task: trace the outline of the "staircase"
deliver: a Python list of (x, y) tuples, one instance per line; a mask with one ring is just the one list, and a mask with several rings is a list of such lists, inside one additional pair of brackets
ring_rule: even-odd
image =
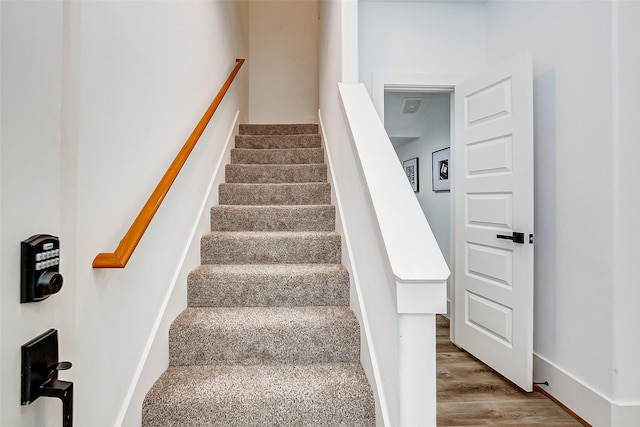
[(331, 197), (317, 125), (299, 124), (295, 125), (241, 125), (226, 173), (226, 182), (219, 187), (219, 205), (211, 209), (211, 232), (201, 239), (201, 265), (190, 274), (188, 280), (188, 308), (176, 318), (171, 327), (169, 339), (170, 365), (147, 394), (143, 406), (143, 426), (350, 426), (375, 426), (375, 412), (372, 392), (359, 362), (360, 346), (359, 324), (349, 307), (349, 276), (341, 263), (341, 238), (335, 231), (335, 207), (330, 205)]

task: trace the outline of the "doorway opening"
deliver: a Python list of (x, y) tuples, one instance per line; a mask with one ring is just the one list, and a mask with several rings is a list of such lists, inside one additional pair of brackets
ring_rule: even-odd
[[(384, 127), (389, 136), (400, 162), (409, 175), (413, 170), (415, 175), (412, 182), (415, 194), (449, 268), (453, 273), (452, 204), (452, 200), (448, 177), (453, 133), (452, 109), (453, 105), (453, 88), (441, 88), (396, 86), (384, 87)], [(447, 317), (451, 319), (453, 275), (447, 283)]]
[[(531, 51), (524, 51), (471, 76), (374, 76), (373, 101), (382, 104), (378, 110), (391, 137), (412, 137), (417, 135), (399, 133), (403, 126), (394, 129), (390, 114), (385, 114), (386, 101), (399, 91), (412, 92), (401, 100), (403, 112), (417, 114), (427, 102), (427, 98), (419, 99), (420, 92), (429, 92), (435, 84), (436, 92), (441, 92), (445, 86), (456, 93), (449, 105), (450, 117), (439, 121), (449, 123), (451, 170), (449, 209), (449, 239), (443, 238), (436, 221), (430, 217), (437, 207), (424, 206), (425, 214), (443, 251), (448, 256), (450, 270), (456, 274), (449, 280), (450, 316), (453, 327), (450, 339), (527, 392), (533, 389), (533, 250), (533, 87)], [(408, 146), (398, 148), (399, 158), (411, 157), (413, 165), (420, 164), (417, 151), (410, 151), (411, 139), (393, 139)], [(428, 149), (421, 152), (423, 166), (431, 167)], [(427, 110), (435, 100), (429, 99)], [(426, 193), (437, 190), (433, 185)]]

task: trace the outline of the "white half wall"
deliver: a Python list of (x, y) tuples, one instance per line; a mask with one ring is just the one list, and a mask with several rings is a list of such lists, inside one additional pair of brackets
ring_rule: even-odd
[(248, 61), (250, 69), (250, 86), (249, 121), (253, 123), (294, 123), (298, 122), (317, 123), (318, 100), (319, 44), (319, 18), (316, 0), (254, 0), (249, 2), (250, 57)]
[[(352, 261), (361, 276), (369, 276), (359, 293), (362, 313), (367, 313), (371, 325), (369, 341), (378, 361), (378, 366), (386, 381), (385, 393), (391, 416), (397, 403), (398, 420), (390, 425), (406, 426), (425, 425), (436, 425), (435, 352), (435, 313), (444, 313), (446, 309), (446, 282), (449, 272), (441, 252), (402, 169), (396, 158), (393, 148), (364, 86), (340, 84), (339, 88), (346, 122), (348, 126), (354, 158), (340, 158), (352, 171), (357, 170), (356, 176), (337, 181), (350, 183), (349, 190), (357, 193), (341, 203), (349, 234), (356, 230), (360, 231), (358, 237), (351, 239), (351, 246), (356, 248)], [(396, 293), (396, 307), (388, 296), (389, 287)], [(347, 174), (345, 170), (332, 167), (332, 174)], [(328, 147), (328, 152), (338, 143), (334, 142)], [(364, 198), (364, 203), (355, 203), (358, 198)], [(388, 329), (396, 323), (399, 329)], [(396, 369), (399, 377), (394, 379)], [(378, 385), (383, 382), (376, 378)]]

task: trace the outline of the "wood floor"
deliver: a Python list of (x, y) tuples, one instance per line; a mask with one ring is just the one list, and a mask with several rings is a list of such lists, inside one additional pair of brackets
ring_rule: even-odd
[(499, 425), (553, 427), (558, 426), (579, 426), (583, 425), (560, 407), (539, 392), (525, 393), (478, 360), (455, 346), (449, 341), (449, 323), (447, 319), (437, 315), (437, 426), (476, 426)]

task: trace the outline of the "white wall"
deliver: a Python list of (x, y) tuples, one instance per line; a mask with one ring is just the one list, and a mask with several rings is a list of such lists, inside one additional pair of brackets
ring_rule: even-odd
[(533, 49), (534, 69), (534, 117), (536, 180), (536, 228), (535, 301), (534, 352), (593, 391), (608, 397), (612, 396), (613, 350), (612, 346), (614, 277), (613, 252), (613, 186), (614, 164), (612, 114), (612, 2), (490, 2), (487, 6), (487, 44), (488, 62), (492, 63), (526, 48)]
[(484, 4), (380, 1), (361, 1), (359, 5), (359, 58), (360, 80), (372, 95), (373, 76), (394, 73), (447, 74), (470, 73), (482, 69), (485, 62), (484, 32)]
[[(45, 398), (28, 407), (19, 407), (19, 346), (51, 326), (60, 329), (60, 358), (74, 362), (73, 368), (59, 376), (75, 382), (75, 418), (78, 425), (115, 426), (124, 415), (164, 303), (171, 294), (181, 268), (180, 259), (189, 246), (189, 232), (198, 223), (200, 207), (237, 111), (247, 109), (248, 75), (242, 72), (209, 126), (124, 270), (93, 270), (90, 263), (98, 252), (112, 251), (236, 63), (234, 58), (248, 55), (246, 4), (239, 2), (2, 2), (2, 252), (4, 260), (1, 283), (16, 285), (2, 287), (2, 406), (0, 424), (15, 426), (59, 426), (60, 402)], [(66, 282), (61, 292), (41, 304), (18, 304), (19, 241), (39, 231), (60, 235), (62, 253), (61, 270)], [(28, 160), (35, 157), (37, 168), (24, 180)], [(49, 191), (40, 190), (45, 182)]]
[[(376, 104), (382, 104), (383, 83), (396, 83), (400, 81), (418, 86), (425, 80), (423, 76), (471, 74), (485, 67), (485, 13), (483, 4), (465, 3), (450, 4), (426, 2), (362, 1), (359, 5), (359, 75)], [(424, 208), (438, 206), (436, 215), (439, 219), (432, 227), (448, 263), (449, 259), (449, 239), (445, 217), (449, 207), (444, 208), (445, 203), (434, 203), (436, 199), (448, 198), (448, 193), (430, 194), (422, 191), (416, 195)], [(435, 133), (429, 138), (436, 147), (443, 148), (449, 145), (443, 141), (450, 130), (449, 122), (445, 127), (434, 127), (435, 123), (442, 123), (443, 114), (449, 115), (449, 111), (437, 109), (438, 115), (433, 117), (434, 123), (428, 127)], [(421, 174), (422, 189), (431, 184), (431, 177)], [(428, 157), (421, 156), (422, 164), (421, 171), (428, 172), (424, 163), (430, 164), (430, 151)], [(412, 150), (410, 145), (403, 149), (408, 152)], [(416, 140), (414, 147), (423, 144)], [(382, 110), (378, 107), (382, 119)]]
[[(631, 186), (639, 180), (637, 167), (630, 166), (637, 153), (637, 144), (628, 142), (632, 135), (637, 135), (637, 125), (627, 114), (636, 110), (638, 87), (637, 29), (638, 7), (635, 2), (545, 1), (514, 2), (490, 1), (486, 4), (444, 4), (381, 2), (362, 2), (360, 9), (360, 76), (367, 86), (384, 81), (384, 74), (471, 73), (529, 47), (533, 50), (536, 182), (535, 329), (536, 381), (550, 380), (550, 392), (595, 425), (636, 425), (640, 418), (639, 373), (631, 358), (638, 360), (640, 349), (629, 328), (638, 324), (637, 309), (631, 307), (638, 299), (637, 288), (631, 285), (638, 277), (637, 262), (631, 259), (637, 251), (630, 247), (639, 203)], [(372, 87), (374, 97), (382, 88)]]
[[(0, 329), (2, 338), (0, 352), (3, 361), (0, 367), (0, 424), (8, 426), (42, 426), (59, 425), (61, 406), (59, 401), (41, 399), (29, 407), (20, 407), (21, 345), (52, 327), (59, 329), (61, 360), (73, 360), (74, 320), (76, 308), (74, 296), (75, 283), (67, 281), (59, 294), (43, 302), (34, 304), (20, 304), (20, 242), (36, 233), (61, 234), (62, 213), (60, 207), (61, 189), (61, 136), (60, 131), (62, 90), (61, 86), (63, 41), (62, 36), (62, 2), (4, 2), (0, 3), (1, 14), (2, 72), (1, 88), (0, 181), (1, 216), (0, 233), (0, 252), (2, 263), (0, 282)], [(64, 257), (61, 266), (63, 275), (70, 270)], [(63, 258), (66, 250), (64, 238), (62, 244)]]
[(284, 1), (252, 0), (249, 4), (250, 51), (249, 64), (251, 69), (250, 88), (249, 121), (256, 123), (293, 123), (298, 122), (317, 123), (318, 97), (318, 74), (319, 24), (317, 2), (313, 0), (288, 0)]

